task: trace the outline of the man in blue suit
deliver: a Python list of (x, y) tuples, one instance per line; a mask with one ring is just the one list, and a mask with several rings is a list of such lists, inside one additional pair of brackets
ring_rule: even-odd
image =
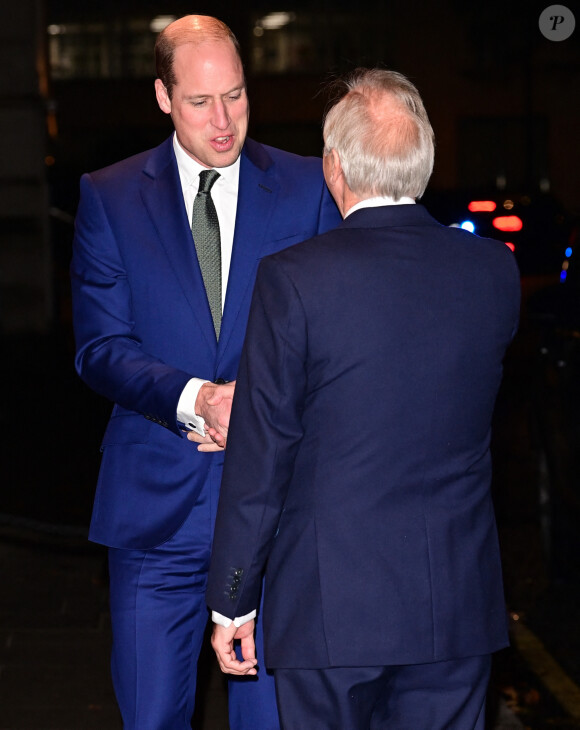
[[(217, 440), (225, 434), (257, 265), (261, 257), (335, 226), (341, 218), (324, 184), (320, 160), (288, 154), (246, 139), (249, 111), (244, 75), (236, 39), (222, 21), (206, 16), (187, 16), (167, 26), (156, 42), (156, 95), (161, 111), (171, 115), (176, 133), (158, 147), (82, 178), (71, 272), (72, 278), (77, 371), (86, 383), (115, 404), (102, 444), (102, 460), (89, 538), (109, 546), (110, 587), (113, 634), (112, 674), (125, 730), (189, 730), (194, 706), (197, 661), (207, 618), (204, 595), (224, 452), (205, 433), (214, 426)], [(231, 729), (274, 730), (279, 727), (271, 677), (264, 676), (257, 682), (238, 684), (231, 694)], [(196, 247), (208, 234), (217, 246), (217, 263), (205, 288), (204, 256)], [(198, 449), (183, 433), (197, 432)], [(195, 212), (198, 199), (204, 197), (205, 213)], [(208, 171), (214, 186), (205, 188)]]
[[(512, 253), (504, 244), (440, 225), (415, 200), (423, 194), (433, 166), (433, 133), (417, 90), (404, 76), (385, 70), (358, 70), (346, 84), (346, 93), (325, 118), (324, 172), (327, 183), (345, 219), (338, 228), (262, 260), (258, 273), (233, 405), (207, 592), (216, 623), (212, 642), (223, 670), (236, 674), (258, 674), (253, 649), (253, 617), (265, 569), (264, 622), (266, 666), (273, 669), (283, 730), (376, 730), (482, 730), (491, 653), (508, 644), (499, 549), (491, 495), (490, 426), (506, 349), (516, 330), (519, 308), (519, 275)], [(245, 659), (238, 661), (231, 645), (240, 638)]]

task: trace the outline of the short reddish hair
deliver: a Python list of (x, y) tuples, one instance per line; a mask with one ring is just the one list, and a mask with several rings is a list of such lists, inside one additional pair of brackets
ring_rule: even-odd
[(174, 56), (176, 48), (187, 43), (200, 44), (207, 41), (220, 41), (229, 40), (233, 45), (241, 61), (241, 53), (239, 44), (237, 39), (229, 27), (217, 18), (203, 15), (187, 15), (169, 24), (159, 35), (156, 42), (154, 51), (157, 76), (163, 83), (171, 100), (176, 79), (174, 69)]

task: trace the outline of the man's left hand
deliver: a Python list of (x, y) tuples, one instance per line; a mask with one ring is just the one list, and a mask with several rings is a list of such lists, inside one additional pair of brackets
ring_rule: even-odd
[[(257, 675), (256, 664), (254, 634), (255, 621), (251, 620), (237, 628), (233, 623), (227, 628), (215, 623), (211, 643), (215, 653), (222, 672), (235, 675)], [(234, 648), (234, 639), (240, 639), (243, 661), (238, 660)]]
[[(211, 429), (211, 433), (213, 433), (214, 437), (211, 436), (209, 432), (204, 436), (199, 435), (196, 431), (187, 431), (187, 439), (198, 444), (197, 450), (201, 452), (219, 452), (224, 451), (226, 440), (213, 429)], [(222, 446), (218, 441), (223, 442)]]

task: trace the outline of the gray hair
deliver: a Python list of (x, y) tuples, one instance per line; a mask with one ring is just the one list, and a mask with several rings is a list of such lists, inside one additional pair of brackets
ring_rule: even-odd
[(340, 82), (343, 96), (327, 113), (324, 123), (324, 155), (335, 149), (339, 156), (346, 183), (353, 193), (366, 196), (391, 196), (395, 201), (404, 196), (419, 198), (424, 192), (432, 172), (434, 161), (434, 134), (418, 90), (406, 77), (397, 72), (381, 69), (358, 69)]

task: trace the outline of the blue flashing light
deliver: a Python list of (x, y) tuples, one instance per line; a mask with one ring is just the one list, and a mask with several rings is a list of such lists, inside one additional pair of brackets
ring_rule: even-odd
[(469, 231), (469, 232), (474, 233), (475, 229), (475, 225), (472, 221), (466, 220), (461, 223), (460, 227), (461, 229)]
[(573, 251), (572, 247), (568, 247), (565, 251), (565, 256), (568, 258), (572, 256)]
[(563, 282), (566, 280), (567, 276), (567, 271), (563, 270), (562, 270), (560, 274), (560, 281)]

